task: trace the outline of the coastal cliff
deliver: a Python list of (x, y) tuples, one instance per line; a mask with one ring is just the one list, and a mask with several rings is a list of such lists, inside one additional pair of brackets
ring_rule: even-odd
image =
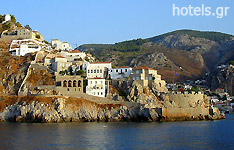
[[(221, 119), (225, 118), (224, 114), (220, 114), (219, 109), (208, 107), (207, 101), (205, 96), (201, 94), (190, 93), (182, 93), (178, 94), (170, 93), (169, 94), (162, 91), (156, 95), (151, 90), (143, 88), (136, 82), (130, 83), (129, 87), (126, 82), (118, 82), (119, 87), (128, 89), (126, 92), (126, 99), (118, 94), (113, 93), (109, 98), (103, 99), (92, 97), (83, 97), (79, 98), (59, 96), (49, 96), (45, 97), (35, 96), (23, 96), (25, 97), (9, 96), (0, 100), (0, 120), (3, 121), (30, 122), (63, 122), (86, 121), (159, 121), (175, 121), (198, 120), (206, 120)], [(184, 100), (184, 96), (185, 98), (187, 101)]]

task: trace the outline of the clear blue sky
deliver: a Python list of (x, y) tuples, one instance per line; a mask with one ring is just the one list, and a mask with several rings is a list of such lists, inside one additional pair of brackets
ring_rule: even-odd
[[(145, 38), (180, 29), (190, 29), (210, 31), (217, 31), (232, 34), (234, 34), (234, 0), (10, 0), (1, 1), (0, 10), (0, 14), (11, 14), (15, 15), (16, 19), (24, 25), (29, 24), (33, 30), (38, 30), (45, 38), (48, 42), (52, 38), (56, 38), (71, 43), (73, 48), (77, 45), (88, 43), (112, 43), (139, 38)], [(201, 7), (202, 3), (213, 8), (214, 9), (217, 7), (230, 7), (227, 16), (221, 19), (211, 16), (207, 17), (197, 16), (192, 16), (180, 17), (172, 15), (172, 5), (174, 4), (180, 7), (188, 6), (189, 5)]]

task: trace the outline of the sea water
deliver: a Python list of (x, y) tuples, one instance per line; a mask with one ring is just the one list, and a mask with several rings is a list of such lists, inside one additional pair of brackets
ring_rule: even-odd
[(0, 123), (0, 149), (25, 149), (23, 150), (32, 149), (99, 149), (103, 150), (107, 149), (111, 150), (140, 149), (196, 149), (214, 149), (221, 150), (225, 149), (229, 150), (234, 149), (234, 114), (227, 114), (225, 120), (207, 121), (168, 122), (161, 122), (163, 123), (155, 122), (99, 122), (101, 123), (93, 122), (69, 123), (14, 123), (4, 122)]

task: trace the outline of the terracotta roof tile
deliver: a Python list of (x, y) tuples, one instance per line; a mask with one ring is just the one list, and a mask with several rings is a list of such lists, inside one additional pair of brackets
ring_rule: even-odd
[(75, 51), (71, 51), (70, 53), (82, 53), (78, 50), (73, 50)]
[(64, 58), (66, 57), (60, 56), (56, 56), (56, 58)]
[(96, 77), (92, 78), (87, 78), (90, 79), (105, 79), (100, 77), (99, 77)]

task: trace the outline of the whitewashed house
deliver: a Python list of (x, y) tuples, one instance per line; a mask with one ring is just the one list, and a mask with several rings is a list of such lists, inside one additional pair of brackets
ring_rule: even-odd
[(109, 72), (110, 78), (115, 80), (116, 79), (122, 79), (128, 77), (129, 77), (130, 73), (131, 75), (132, 69), (132, 68), (128, 66), (118, 66), (120, 67), (113, 68), (109, 70)]
[(23, 56), (29, 53), (33, 53), (39, 51), (43, 49), (43, 50), (50, 51), (51, 49), (51, 48), (48, 44), (41, 42), (38, 41), (33, 39), (25, 39), (23, 40), (13, 40), (10, 45), (9, 52), (11, 52), (12, 55)]
[(61, 42), (61, 41), (57, 39), (53, 39), (52, 42), (51, 41), (53, 47), (58, 50), (71, 50), (72, 48), (70, 44), (66, 42)]
[(67, 58), (69, 62), (70, 61), (75, 61), (80, 60), (80, 57), (83, 61), (85, 59), (86, 55), (84, 52), (80, 52), (79, 50), (75, 50), (71, 51), (62, 51), (61, 50), (60, 55)]
[(1, 23), (3, 24), (9, 21), (11, 21), (11, 16), (8, 14), (6, 14), (4, 18), (4, 21)]
[(108, 89), (108, 87), (107, 87), (108, 85), (105, 85), (105, 80), (104, 78), (96, 77), (94, 78), (89, 78), (88, 81), (88, 85), (86, 87), (86, 92), (87, 94), (99, 97), (105, 97), (106, 93), (106, 89)]
[[(105, 78), (105, 73), (109, 73), (107, 72), (112, 68), (111, 63), (112, 62), (90, 62), (86, 63), (83, 63), (84, 68), (83, 66), (84, 70), (85, 68), (87, 78), (94, 78), (96, 77)], [(85, 65), (87, 66), (84, 66)]]

